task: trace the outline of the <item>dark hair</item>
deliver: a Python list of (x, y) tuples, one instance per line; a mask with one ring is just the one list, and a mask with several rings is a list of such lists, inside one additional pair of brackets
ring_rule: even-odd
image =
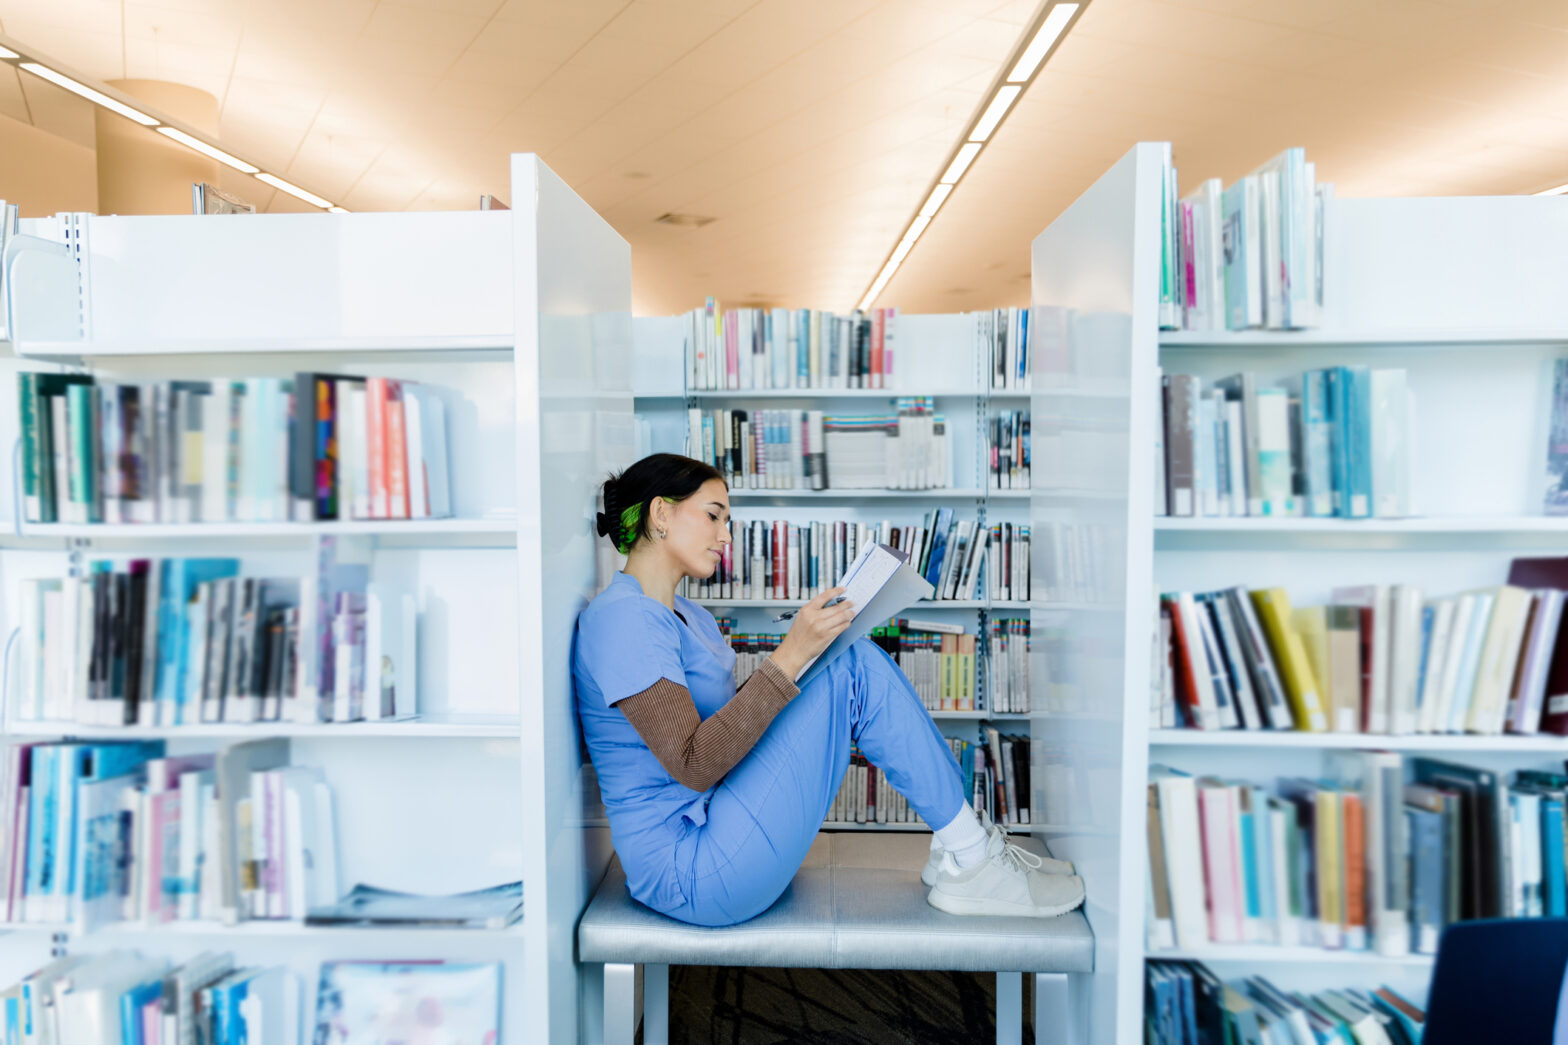
[(622, 471), (607, 478), (602, 487), (605, 510), (597, 514), (597, 533), (608, 537), (619, 551), (628, 553), (638, 539), (648, 536), (649, 505), (655, 497), (662, 497), (671, 502), (683, 501), (709, 480), (725, 481), (719, 471), (707, 463), (678, 454), (658, 453), (643, 458)]

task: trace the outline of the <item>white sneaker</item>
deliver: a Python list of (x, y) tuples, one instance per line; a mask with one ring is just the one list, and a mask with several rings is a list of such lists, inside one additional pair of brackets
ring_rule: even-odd
[(1005, 833), (994, 831), (989, 841), (986, 861), (961, 872), (950, 855), (944, 852), (936, 883), (928, 894), (928, 903), (944, 912), (960, 915), (1002, 915), (1018, 917), (1055, 917), (1073, 910), (1083, 903), (1085, 895), (1082, 879), (1073, 875), (1048, 874), (1042, 870), (1044, 859), (1006, 841)]
[[(921, 880), (925, 886), (930, 887), (936, 883), (944, 852), (933, 832), (929, 859), (922, 871)], [(1032, 856), (1036, 860), (1040, 861), (1039, 870), (1046, 874), (1059, 875), (1075, 875), (1075, 868), (1071, 862), (1047, 857)], [(982, 811), (979, 814), (981, 825), (988, 835), (999, 832), (1006, 836), (1006, 828), (993, 824), (986, 812)]]

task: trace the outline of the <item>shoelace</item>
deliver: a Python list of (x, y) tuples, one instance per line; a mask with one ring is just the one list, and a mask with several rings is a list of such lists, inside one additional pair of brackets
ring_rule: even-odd
[(1010, 865), (1015, 869), (1026, 873), (1031, 870), (1040, 870), (1043, 866), (1043, 858), (1015, 844), (1005, 843), (1003, 851), (999, 855), (1002, 860)]

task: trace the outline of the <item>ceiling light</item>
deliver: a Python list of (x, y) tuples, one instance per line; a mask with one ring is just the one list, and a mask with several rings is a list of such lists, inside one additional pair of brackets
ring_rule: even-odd
[(351, 212), (340, 206), (333, 206), (328, 208), (329, 213), (342, 214), (347, 214)]
[(1008, 83), (1022, 83), (1030, 79), (1055, 42), (1080, 7), (1077, 3), (1065, 4), (1058, 3), (1051, 9), (1033, 38), (1007, 77)]
[(157, 128), (158, 132), (190, 148), (246, 174), (255, 174), (259, 172), (258, 168), (178, 129), (165, 125)]
[(7, 48), (0, 46), (0, 59), (16, 59), (20, 57), (19, 54)]
[(906, 232), (901, 242), (907, 242), (912, 246), (932, 220), (930, 216), (917, 215)]
[(984, 142), (996, 128), (1023, 89), (1022, 85), (1004, 85), (997, 92), (968, 137), (971, 142)]
[(977, 142), (966, 142), (960, 148), (947, 170), (939, 181), (945, 184), (955, 184), (963, 175), (981, 149), (981, 144)]
[(291, 195), (303, 201), (325, 209), (333, 206), (330, 201), (266, 172), (256, 174), (257, 179)]
[(105, 108), (109, 109), (144, 126), (153, 127), (158, 125), (159, 121), (124, 104), (96, 90), (38, 63), (29, 61), (21, 63), (21, 68)]
[(935, 186), (927, 200), (919, 212), (920, 216), (933, 217), (943, 203), (953, 190), (954, 185), (942, 183)]
[(1535, 193), (1534, 195), (1541, 196), (1559, 195), (1568, 194), (1568, 182), (1561, 185)]

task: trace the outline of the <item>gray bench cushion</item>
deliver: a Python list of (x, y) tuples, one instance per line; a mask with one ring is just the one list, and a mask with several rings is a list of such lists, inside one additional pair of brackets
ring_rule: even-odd
[[(691, 926), (660, 915), (630, 898), (618, 859), (614, 861), (579, 923), (579, 960), (593, 963), (1028, 972), (1032, 973), (1092, 972), (1094, 939), (1081, 910), (1053, 919), (953, 916), (928, 906), (919, 876), (928, 850), (929, 834), (823, 833), (785, 894), (767, 912), (741, 925), (723, 928)], [(1038, 839), (1014, 839), (1029, 849), (1045, 853)]]

